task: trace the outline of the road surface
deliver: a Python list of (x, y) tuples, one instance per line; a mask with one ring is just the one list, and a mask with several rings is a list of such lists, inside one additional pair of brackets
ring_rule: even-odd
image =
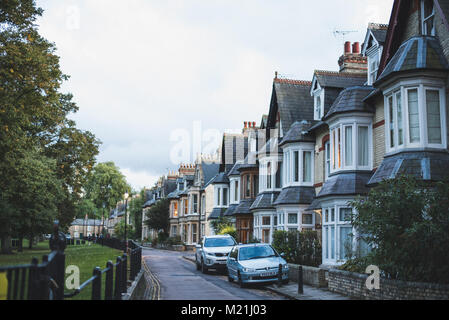
[(146, 265), (153, 275), (153, 279), (161, 289), (157, 290), (156, 299), (165, 300), (283, 300), (284, 298), (263, 288), (264, 287), (259, 285), (246, 288), (241, 288), (235, 283), (229, 283), (225, 274), (219, 274), (211, 270), (209, 274), (203, 274), (197, 270), (194, 263), (183, 258), (187, 253), (152, 249), (144, 249), (142, 254)]

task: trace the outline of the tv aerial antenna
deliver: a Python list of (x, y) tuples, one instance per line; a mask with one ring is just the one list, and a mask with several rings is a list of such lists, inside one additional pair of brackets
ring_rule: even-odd
[(339, 38), (342, 42), (343, 43), (345, 42), (345, 38), (347, 34), (353, 33), (357, 33), (359, 31), (355, 30), (340, 30), (334, 29), (333, 34), (335, 38)]

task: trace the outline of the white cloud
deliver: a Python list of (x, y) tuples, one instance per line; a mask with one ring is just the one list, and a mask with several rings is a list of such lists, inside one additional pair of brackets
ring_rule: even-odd
[(337, 69), (337, 60), (343, 49), (340, 39), (335, 39), (332, 34), (333, 29), (355, 29), (360, 31), (347, 37), (351, 41), (362, 41), (368, 21), (388, 23), (392, 0), (346, 0), (310, 1), (286, 0), (282, 1), (234, 0), (130, 0), (125, 2), (116, 0), (75, 1), (71, 0), (37, 0), (38, 4), (46, 10), (39, 21), (42, 34), (57, 45), (62, 69), (72, 77), (64, 86), (64, 90), (72, 92), (81, 110), (73, 117), (81, 128), (92, 131), (103, 141), (99, 161), (113, 161), (120, 167), (128, 169), (135, 182), (140, 179), (135, 175), (142, 174), (143, 179), (166, 173), (166, 168), (175, 169), (169, 158), (172, 144), (169, 140), (171, 131), (181, 128), (191, 131), (194, 120), (202, 120), (203, 129), (240, 129), (244, 121), (260, 121), (262, 114), (268, 113), (274, 70), (310, 81), (314, 69)]

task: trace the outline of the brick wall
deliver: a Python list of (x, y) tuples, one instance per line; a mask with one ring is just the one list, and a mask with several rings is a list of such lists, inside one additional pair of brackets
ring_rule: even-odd
[(328, 275), (328, 287), (330, 291), (346, 295), (354, 298), (368, 300), (449, 300), (449, 285), (400, 281), (381, 278), (380, 283), (380, 289), (367, 290), (365, 283), (368, 275), (349, 272), (335, 269), (330, 269)]
[(383, 95), (380, 95), (375, 101), (375, 113), (373, 121), (373, 168), (378, 168), (383, 160), (385, 153), (385, 127), (384, 120), (385, 122), (384, 109), (384, 104)]
[[(320, 288), (323, 287), (327, 287), (328, 285), (327, 281), (325, 276), (326, 270), (314, 267), (306, 266), (302, 266), (303, 272), (303, 282), (304, 284)], [(298, 269), (299, 265), (293, 264), (289, 264), (289, 278), (291, 281), (298, 282)]]

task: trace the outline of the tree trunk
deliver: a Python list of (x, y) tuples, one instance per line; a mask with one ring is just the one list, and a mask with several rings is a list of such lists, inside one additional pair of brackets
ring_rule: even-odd
[(34, 235), (30, 235), (29, 238), (29, 247), (27, 248), (32, 249), (33, 243), (33, 239), (34, 241), (33, 236)]
[(1, 238), (1, 253), (4, 254), (11, 254), (12, 250), (11, 249), (11, 238), (10, 236), (2, 235)]
[(23, 252), (23, 236), (20, 236), (19, 239), (18, 248), (18, 252)]

